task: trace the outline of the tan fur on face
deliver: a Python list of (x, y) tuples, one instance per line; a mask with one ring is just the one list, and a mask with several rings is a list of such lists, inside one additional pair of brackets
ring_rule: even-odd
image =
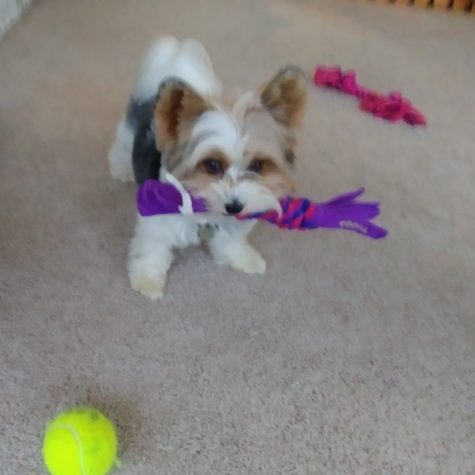
[(196, 165), (195, 171), (201, 173), (208, 173), (206, 169), (206, 160), (212, 159), (220, 162), (223, 168), (223, 171), (226, 172), (230, 165), (230, 161), (228, 159), (221, 151), (217, 150), (211, 150), (199, 161), (197, 167)]
[[(295, 66), (289, 66), (280, 70), (264, 87), (261, 93), (257, 104), (248, 100), (247, 109), (244, 113), (243, 128), (245, 133), (250, 136), (251, 147), (255, 149), (261, 148), (261, 152), (268, 153), (265, 149), (279, 147), (282, 151), (278, 155), (291, 166), (295, 160), (294, 150), (296, 143), (296, 129), (300, 123), (305, 109), (306, 101), (306, 80), (303, 72)], [(277, 154), (270, 152), (275, 159)]]
[(254, 160), (258, 160), (262, 162), (262, 170), (254, 175), (253, 179), (257, 180), (261, 184), (271, 190), (276, 196), (281, 197), (287, 194), (295, 192), (295, 183), (282, 167), (274, 160), (269, 157), (263, 157), (259, 155), (252, 157), (247, 164), (250, 166)]
[(280, 198), (290, 193), (295, 193), (295, 184), (291, 178), (282, 169), (278, 168), (273, 171), (267, 172), (260, 177), (260, 181), (262, 185), (263, 185), (272, 191), (274, 195)]
[[(190, 157), (185, 155), (192, 152), (195, 148), (194, 142), (190, 142), (194, 126), (204, 112), (212, 110), (218, 114), (223, 113), (223, 121), (236, 124), (236, 138), (241, 137), (243, 145), (231, 146), (227, 148), (228, 159), (218, 150), (211, 150), (206, 156), (214, 154), (224, 160), (228, 160), (227, 166), (234, 163), (244, 171), (248, 168), (245, 162), (256, 156), (267, 157), (268, 161), (260, 176), (250, 178), (255, 179), (279, 196), (294, 190), (294, 183), (285, 171), (285, 164), (292, 164), (294, 156), (293, 149), (295, 145), (295, 128), (299, 122), (305, 106), (306, 88), (304, 75), (298, 68), (288, 67), (281, 70), (263, 89), (261, 95), (250, 92), (240, 96), (226, 107), (224, 103), (212, 105), (200, 96), (184, 83), (173, 79), (165, 82), (161, 89), (154, 113), (157, 147), (162, 153), (162, 161), (168, 171), (177, 173), (177, 177), (195, 190), (208, 187), (222, 177), (218, 175), (210, 175), (200, 161), (195, 155), (192, 159), (194, 163), (187, 161)], [(243, 176), (236, 179), (250, 179), (246, 172)]]
[(194, 193), (200, 195), (200, 191), (208, 188), (211, 184), (216, 182), (222, 179), (220, 176), (212, 175), (206, 173), (199, 170), (195, 170), (186, 175), (180, 180), (184, 187)]
[(212, 150), (208, 153), (200, 160), (194, 169), (187, 172), (180, 180), (185, 187), (194, 191), (198, 191), (206, 188), (214, 182), (216, 182), (222, 179), (221, 175), (210, 174), (207, 170), (205, 163), (207, 159), (214, 159), (219, 161), (222, 163), (224, 172), (230, 167), (230, 163), (227, 157), (219, 150)]
[(271, 114), (266, 110), (261, 108), (257, 110), (253, 109), (248, 112), (245, 117), (242, 129), (244, 134), (248, 137), (248, 142), (246, 147), (246, 151), (249, 156), (255, 156), (270, 157), (281, 166), (285, 163), (286, 151), (290, 149), (295, 143), (292, 130), (275, 121)]

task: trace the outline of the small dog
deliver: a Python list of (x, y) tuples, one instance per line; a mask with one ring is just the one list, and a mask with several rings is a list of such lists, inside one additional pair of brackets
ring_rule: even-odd
[(195, 195), (205, 199), (211, 212), (204, 215), (163, 215), (144, 218), (138, 215), (134, 236), (129, 247), (128, 272), (132, 288), (153, 300), (163, 296), (167, 273), (173, 258), (173, 249), (198, 244), (204, 236), (203, 229), (209, 231), (206, 236), (210, 251), (216, 262), (252, 274), (263, 274), (267, 263), (248, 243), (246, 237), (255, 224), (252, 220), (240, 221), (233, 216), (243, 213), (252, 213), (273, 209), (280, 210), (279, 197), (291, 193), (295, 187), (288, 173), (294, 161), (295, 131), (302, 117), (306, 100), (306, 80), (302, 70), (293, 66), (284, 67), (258, 92), (246, 92), (228, 102), (221, 100), (221, 88), (206, 50), (195, 40), (178, 41), (167, 36), (154, 44), (142, 63), (125, 116), (117, 126), (115, 140), (109, 152), (110, 173), (114, 179), (142, 183), (148, 179), (165, 179), (171, 175)]

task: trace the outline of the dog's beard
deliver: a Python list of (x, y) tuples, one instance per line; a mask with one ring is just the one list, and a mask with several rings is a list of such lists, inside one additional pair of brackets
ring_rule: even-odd
[(243, 205), (243, 210), (238, 214), (242, 215), (258, 213), (270, 210), (274, 210), (281, 214), (281, 206), (278, 197), (272, 190), (261, 184), (256, 180), (248, 180), (244, 179), (235, 184), (230, 184), (228, 180), (220, 179), (210, 183), (204, 187), (198, 187), (192, 182), (184, 182), (185, 186), (190, 189), (193, 195), (201, 198), (205, 200), (209, 212), (219, 214), (227, 214), (225, 207), (228, 202), (237, 201)]

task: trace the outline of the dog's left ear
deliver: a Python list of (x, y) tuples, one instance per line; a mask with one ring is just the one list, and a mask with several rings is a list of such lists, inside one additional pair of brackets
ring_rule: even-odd
[(265, 86), (261, 94), (261, 101), (264, 106), (271, 113), (275, 120), (290, 128), (297, 127), (300, 123), (305, 109), (306, 101), (306, 92), (307, 88), (305, 75), (301, 69), (296, 66), (291, 65), (281, 69)]

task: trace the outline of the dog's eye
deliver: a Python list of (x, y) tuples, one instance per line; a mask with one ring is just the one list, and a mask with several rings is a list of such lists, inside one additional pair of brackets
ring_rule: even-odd
[(210, 158), (203, 161), (204, 166), (207, 172), (208, 173), (212, 175), (219, 175), (223, 174), (224, 171), (223, 164), (220, 160), (211, 158)]
[(258, 159), (254, 159), (248, 167), (249, 171), (251, 171), (255, 173), (259, 173), (262, 172), (264, 165), (264, 164), (263, 160)]

